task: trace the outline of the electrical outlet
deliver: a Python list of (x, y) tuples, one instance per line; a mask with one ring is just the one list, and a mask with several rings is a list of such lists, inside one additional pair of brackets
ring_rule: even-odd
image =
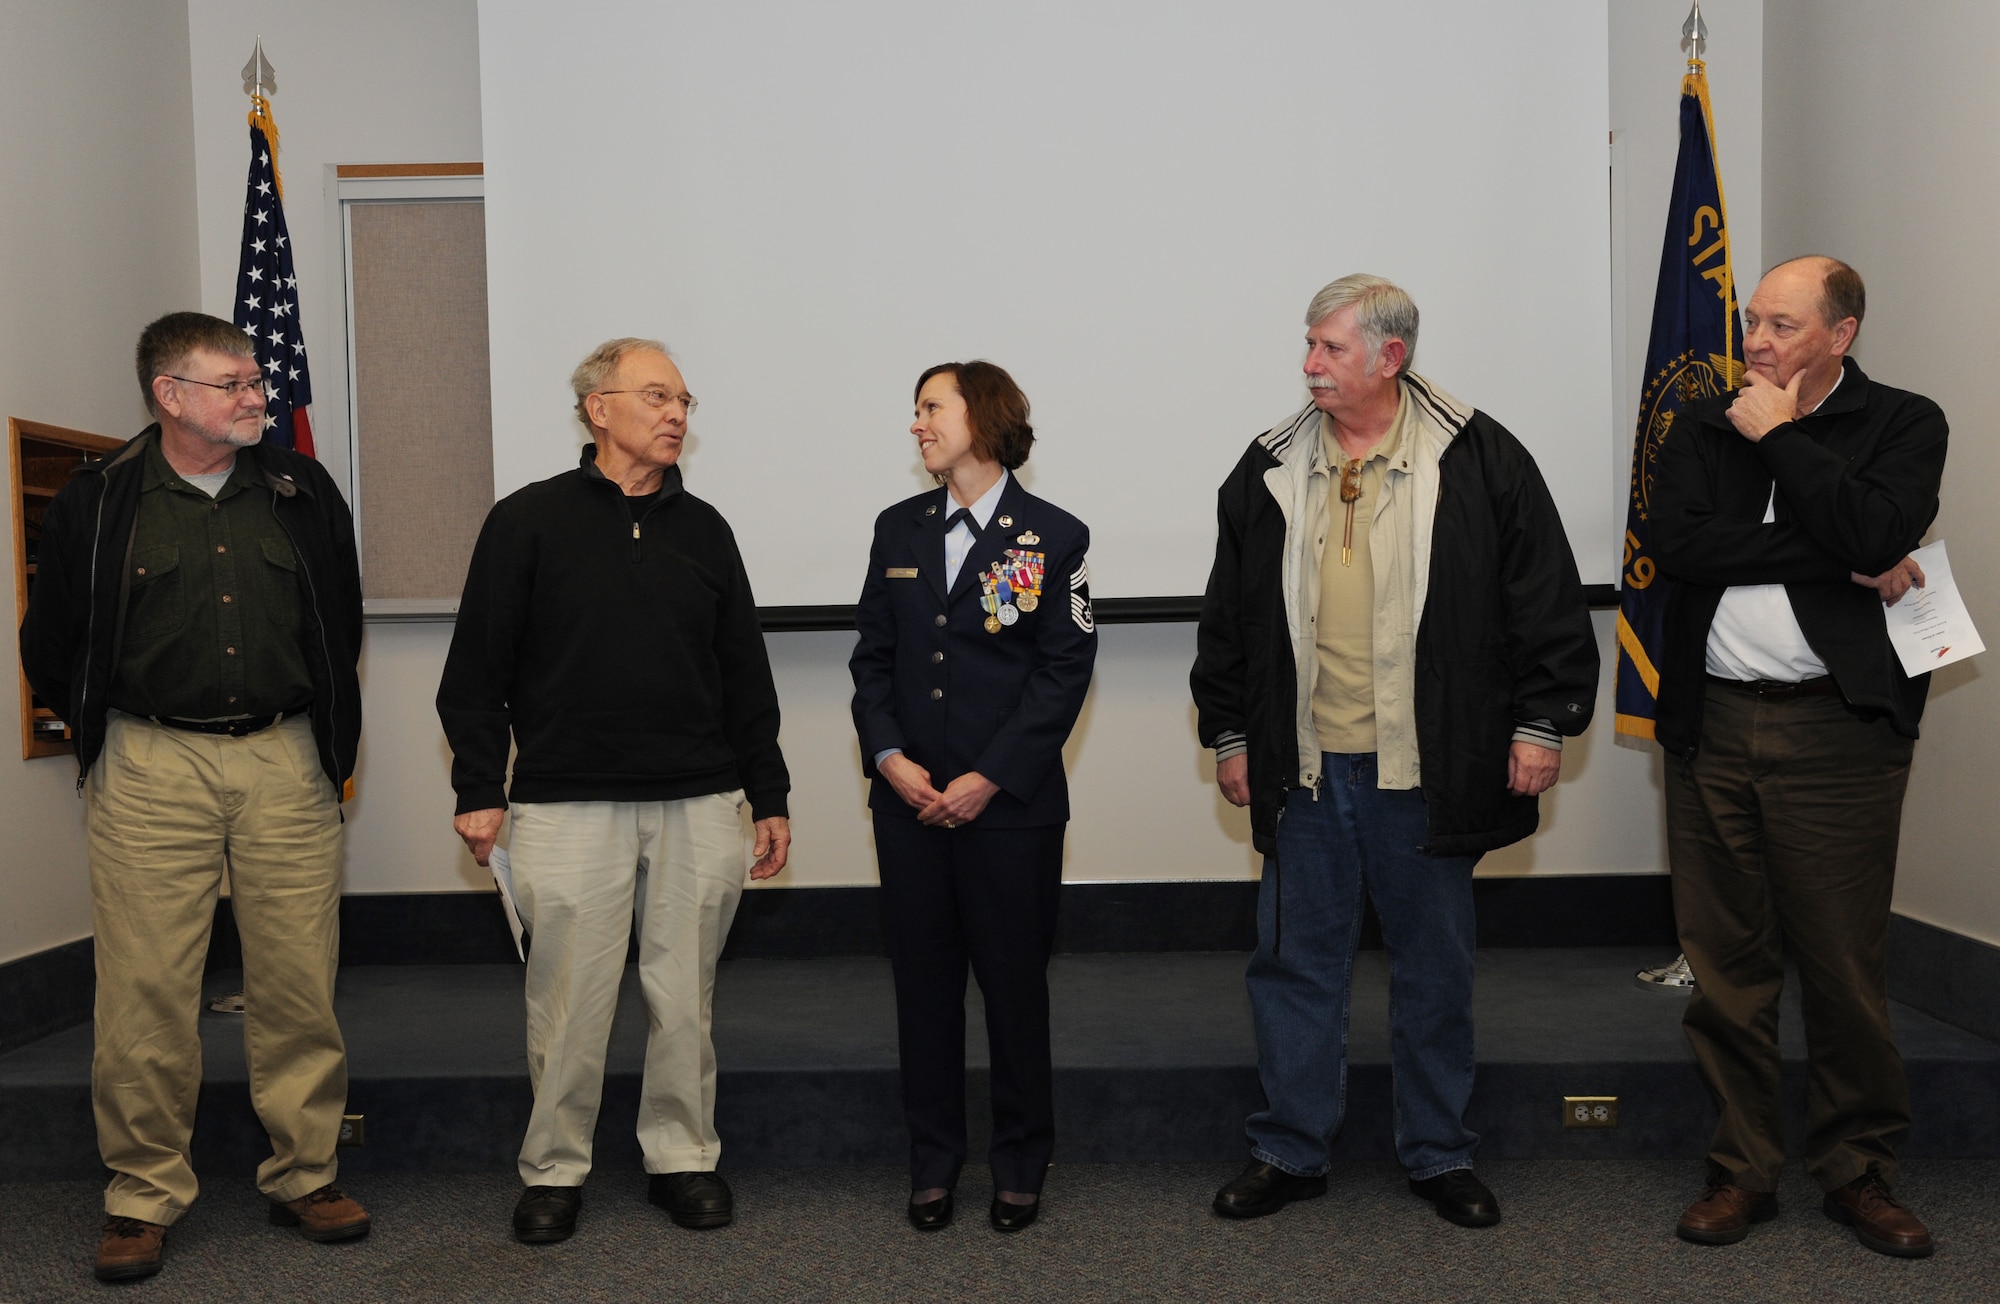
[(1563, 1101), (1563, 1123), (1566, 1128), (1610, 1128), (1618, 1125), (1618, 1096), (1564, 1096)]
[(345, 1114), (342, 1119), (336, 1144), (341, 1147), (359, 1147), (365, 1145), (365, 1116), (360, 1114)]

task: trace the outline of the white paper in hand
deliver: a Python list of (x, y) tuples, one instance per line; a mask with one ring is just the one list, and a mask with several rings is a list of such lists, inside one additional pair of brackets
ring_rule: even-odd
[(517, 957), (525, 962), (525, 952), (522, 942), (526, 930), (515, 899), (510, 858), (506, 850), (496, 846), (490, 853), (489, 864), (517, 950)]
[(1913, 677), (1983, 652), (1985, 647), (1972, 623), (1952, 577), (1944, 543), (1940, 541), (1914, 551), (1911, 556), (1926, 576), (1923, 588), (1912, 587), (1895, 605), (1884, 608), (1889, 638), (1907, 674)]

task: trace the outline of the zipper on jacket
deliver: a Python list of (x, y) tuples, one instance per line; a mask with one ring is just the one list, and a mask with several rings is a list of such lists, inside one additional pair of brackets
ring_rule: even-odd
[[(79, 693), (77, 714), (80, 721), (71, 727), (79, 731), (83, 728), (81, 721), (87, 718), (88, 689), (94, 650), (94, 631), (98, 561), (105, 500), (108, 496), (108, 475), (100, 473), (100, 493), (93, 530), (93, 541), (88, 592), (89, 611), (86, 628), (86, 651), (83, 680)], [(87, 777), (87, 770), (80, 767), (76, 785), (78, 796), (82, 797)]]
[(633, 562), (637, 565), (642, 559), (640, 543), (641, 537), (641, 526), (635, 518), (632, 527), (633, 553)]

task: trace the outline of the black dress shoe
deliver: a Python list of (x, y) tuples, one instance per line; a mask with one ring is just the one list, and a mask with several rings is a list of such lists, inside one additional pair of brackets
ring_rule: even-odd
[(1497, 1224), (1501, 1217), (1497, 1198), (1468, 1168), (1451, 1170), (1422, 1181), (1409, 1179), (1409, 1189), (1419, 1197), (1432, 1202), (1441, 1217), (1465, 1227), (1483, 1227)]
[(1253, 1161), (1240, 1175), (1218, 1191), (1213, 1200), (1213, 1208), (1220, 1215), (1235, 1218), (1251, 1218), (1273, 1213), (1292, 1201), (1323, 1196), (1327, 1190), (1325, 1176), (1297, 1176), (1262, 1161)]
[(933, 1200), (920, 1202), (912, 1199), (907, 1206), (908, 1218), (912, 1226), (921, 1231), (934, 1231), (943, 1229), (951, 1222), (954, 1212), (953, 1192), (947, 1190), (943, 1196)]
[(1023, 1230), (1036, 1220), (1039, 1209), (1039, 1199), (1032, 1203), (1021, 1204), (1005, 1201), (995, 1195), (989, 1210), (989, 1217), (992, 1227), (997, 1231), (1007, 1233)]
[(531, 1244), (560, 1242), (573, 1234), (581, 1202), (581, 1186), (538, 1186), (526, 1188), (517, 1204), (512, 1217), (513, 1232), (518, 1241)]
[(650, 1177), (648, 1198), (651, 1203), (667, 1210), (672, 1221), (683, 1228), (707, 1229), (725, 1226), (733, 1220), (733, 1196), (726, 1182), (714, 1171), (691, 1171), (656, 1175)]

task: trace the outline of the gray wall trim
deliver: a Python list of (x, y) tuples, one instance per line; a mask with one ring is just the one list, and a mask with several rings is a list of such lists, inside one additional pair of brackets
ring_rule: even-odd
[(92, 1013), (95, 983), (93, 939), (87, 937), (0, 965), (0, 1054), (89, 1019)]
[(1980, 1036), (2000, 1042), (2000, 947), (1903, 916), (1891, 915), (1888, 945), (1888, 981), (1890, 997)]

